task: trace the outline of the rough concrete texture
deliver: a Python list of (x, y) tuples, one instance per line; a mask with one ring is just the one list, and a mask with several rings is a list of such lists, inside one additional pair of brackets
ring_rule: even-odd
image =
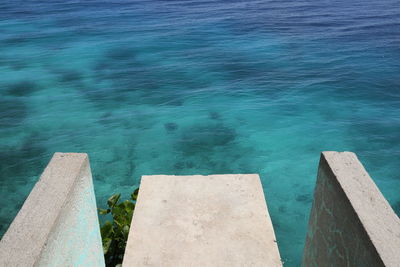
[(55, 154), (38, 181), (0, 243), (0, 266), (104, 266), (104, 259), (102, 250), (98, 219), (90, 168), (87, 154), (65, 153), (55, 153)]
[(323, 152), (321, 156), (316, 187), (315, 190), (303, 260), (303, 266), (307, 267), (312, 266), (385, 266), (389, 267), (400, 266), (400, 220), (390, 206), (359, 161), (354, 153), (348, 152)]
[(282, 266), (273, 228), (266, 204), (259, 176), (255, 174), (247, 175), (173, 176), (159, 175), (142, 177), (139, 195), (132, 223), (124, 258), (123, 266), (185, 266)]

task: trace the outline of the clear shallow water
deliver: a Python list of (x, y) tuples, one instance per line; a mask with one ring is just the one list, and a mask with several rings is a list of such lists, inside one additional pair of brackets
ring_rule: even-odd
[(107, 197), (114, 192), (129, 193), (143, 174), (260, 173), (285, 266), (297, 266), (301, 258), (320, 150), (355, 151), (395, 210), (400, 215), (400, 176), (398, 170), (400, 162), (400, 1), (298, 1), (294, 3), (275, 1), (140, 1), (51, 1), (0, 1), (0, 193), (3, 199), (0, 214), (0, 234), (4, 233), (51, 156), (56, 151), (89, 153), (99, 207), (103, 206)]

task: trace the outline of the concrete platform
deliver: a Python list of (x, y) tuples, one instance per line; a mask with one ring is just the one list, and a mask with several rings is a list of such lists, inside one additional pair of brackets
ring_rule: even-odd
[(259, 176), (255, 174), (239, 175), (181, 176), (173, 176), (159, 175), (142, 177), (139, 195), (126, 248), (123, 266), (218, 266), (282, 266), (273, 228), (266, 204)]

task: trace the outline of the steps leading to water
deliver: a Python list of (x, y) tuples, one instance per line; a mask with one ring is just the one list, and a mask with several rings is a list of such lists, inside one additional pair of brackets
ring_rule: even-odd
[[(143, 176), (122, 266), (282, 266), (274, 232), (258, 174), (227, 174), (221, 175), (168, 176), (164, 175)], [(354, 154), (350, 152), (322, 152), (302, 266), (400, 266), (400, 220)], [(104, 266), (99, 227), (89, 161), (86, 154), (68, 153), (56, 153), (38, 181), (0, 243), (0, 266)]]

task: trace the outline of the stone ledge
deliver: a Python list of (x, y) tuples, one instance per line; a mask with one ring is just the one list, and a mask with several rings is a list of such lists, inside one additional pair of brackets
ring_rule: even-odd
[(266, 204), (259, 176), (255, 174), (240, 175), (180, 176), (173, 176), (159, 175), (142, 177), (139, 195), (132, 223), (124, 258), (123, 266), (254, 266), (282, 266), (273, 228)]

